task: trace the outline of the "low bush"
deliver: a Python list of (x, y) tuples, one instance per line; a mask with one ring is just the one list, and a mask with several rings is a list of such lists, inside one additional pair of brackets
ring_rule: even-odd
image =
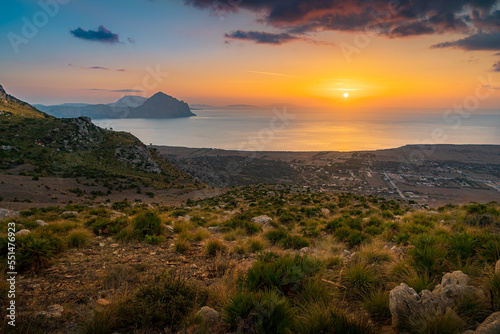
[(141, 287), (135, 292), (121, 302), (118, 307), (120, 317), (119, 322), (118, 330), (154, 329), (163, 331), (166, 328), (176, 331), (180, 329), (183, 322), (191, 312), (205, 303), (208, 295), (206, 289), (198, 285), (180, 277), (169, 274), (162, 274), (155, 277), (153, 282)]

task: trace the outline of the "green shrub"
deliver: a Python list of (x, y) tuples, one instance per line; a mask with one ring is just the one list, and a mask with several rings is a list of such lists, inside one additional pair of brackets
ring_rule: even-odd
[(87, 322), (83, 326), (80, 332), (82, 334), (108, 334), (113, 332), (113, 328), (116, 327), (117, 317), (114, 313), (112, 308), (108, 308), (103, 310), (94, 310), (92, 318)]
[(353, 292), (357, 294), (363, 294), (372, 289), (375, 284), (378, 280), (378, 275), (374, 268), (362, 262), (355, 262), (350, 265), (346, 270), (345, 275), (345, 283), (348, 289)]
[(292, 235), (287, 231), (283, 229), (277, 229), (269, 231), (264, 236), (274, 244), (278, 245), (285, 248), (298, 249), (305, 248), (303, 247), (307, 247), (311, 244), (308, 239), (299, 235)]
[(485, 243), (484, 243), (479, 251), (479, 255), (483, 261), (489, 262), (492, 263), (496, 263), (500, 258), (500, 238), (496, 236), (489, 238)]
[(103, 217), (97, 217), (90, 220), (85, 223), (86, 226), (91, 228), (94, 234), (99, 235), (111, 235), (119, 233), (120, 231), (128, 225), (128, 219), (125, 217), (119, 217), (113, 220)]
[(217, 253), (223, 253), (227, 251), (227, 247), (221, 240), (217, 239), (212, 239), (207, 241), (206, 248), (206, 252), (209, 257), (213, 257), (217, 255)]
[(163, 228), (160, 217), (159, 218), (158, 214), (152, 211), (145, 211), (136, 216), (133, 220), (133, 227), (135, 235), (140, 239), (144, 239), (146, 235), (159, 235), (163, 232)]
[(464, 330), (466, 326), (464, 321), (458, 317), (456, 313), (452, 312), (440, 313), (436, 313), (432, 312), (424, 316), (413, 318), (410, 322), (411, 333), (422, 334), (436, 334), (440, 333), (447, 334), (461, 334)]
[(230, 299), (226, 306), (224, 307), (223, 316), (224, 321), (230, 324), (234, 328), (243, 333), (249, 332), (254, 333), (287, 333), (292, 328), (293, 310), (289, 302), (286, 298), (280, 296), (274, 291), (265, 290), (256, 293), (246, 292), (240, 293)]
[(68, 247), (73, 248), (78, 248), (87, 246), (90, 242), (92, 237), (91, 233), (85, 229), (76, 229), (72, 231), (68, 235), (67, 239), (67, 243)]
[(141, 287), (134, 293), (119, 304), (119, 312), (120, 318), (118, 330), (127, 328), (129, 333), (136, 329), (150, 329), (163, 330), (169, 328), (174, 331), (179, 330), (185, 318), (194, 310), (205, 303), (208, 295), (205, 289), (198, 285), (180, 277), (167, 274), (163, 274), (155, 277), (153, 282)]
[(264, 240), (260, 239), (262, 238), (255, 237), (249, 240), (249, 249), (252, 253), (259, 252), (264, 250), (266, 245), (265, 244)]
[(269, 262), (261, 259), (257, 260), (249, 270), (245, 276), (240, 279), (239, 283), (240, 287), (253, 291), (257, 291), (267, 289), (276, 289), (287, 295), (293, 292), (297, 292), (301, 289), (303, 284), (308, 278), (313, 276), (321, 270), (321, 263), (319, 260), (305, 256), (301, 257), (297, 255), (296, 257), (287, 256), (270, 260)]
[(343, 311), (324, 304), (307, 304), (301, 308), (299, 315), (295, 317), (293, 333), (302, 334), (333, 333), (331, 334), (372, 334), (376, 331), (367, 319), (359, 318), (359, 319), (348, 317)]
[(381, 290), (377, 290), (367, 293), (363, 298), (363, 307), (374, 321), (381, 322), (385, 321), (391, 318), (391, 312), (389, 306), (389, 293), (385, 291)]
[(468, 258), (474, 255), (475, 251), (475, 247), (479, 240), (472, 235), (466, 232), (462, 233), (457, 233), (449, 236), (448, 241), (448, 251), (451, 258), (456, 259), (460, 262), (460, 261)]
[(29, 235), (23, 238), (17, 238), (18, 255), (17, 262), (20, 269), (31, 268), (37, 271), (41, 268), (46, 267), (50, 262), (56, 253), (56, 249), (49, 239), (42, 237), (38, 237)]
[(299, 303), (313, 304), (317, 304), (322, 303), (326, 304), (332, 301), (333, 297), (333, 293), (332, 289), (319, 279), (312, 278), (307, 280), (306, 280), (296, 297)]
[(477, 298), (477, 296), (468, 296), (464, 295), (459, 299), (458, 304), (453, 308), (457, 314), (465, 323), (467, 327), (466, 329), (474, 329), (488, 317), (493, 311), (487, 299)]
[(174, 251), (178, 253), (183, 254), (187, 253), (190, 249), (190, 244), (188, 240), (184, 238), (179, 238), (175, 241), (174, 246)]
[(146, 235), (145, 237), (145, 241), (149, 244), (153, 245), (157, 245), (165, 242), (165, 237), (162, 235), (156, 236), (158, 235)]

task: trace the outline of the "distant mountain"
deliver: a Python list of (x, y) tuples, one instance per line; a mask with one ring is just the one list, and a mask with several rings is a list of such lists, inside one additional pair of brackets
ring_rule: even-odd
[(191, 111), (187, 103), (178, 100), (161, 92), (159, 92), (148, 99), (140, 96), (125, 96), (113, 103), (107, 104), (87, 104), (67, 103), (59, 105), (46, 106), (36, 104), (37, 108), (51, 115), (62, 118), (68, 118), (84, 116), (94, 119), (134, 118), (156, 118), (160, 119), (169, 118), (175, 118), (195, 116)]
[(129, 95), (126, 95), (117, 101), (113, 103), (108, 104), (109, 106), (114, 107), (137, 107), (143, 104), (147, 99), (146, 97)]
[(50, 118), (50, 116), (40, 111), (36, 108), (10, 95), (9, 96), (0, 84), (0, 116), (12, 116), (34, 118)]
[[(20, 166), (33, 177), (55, 176), (60, 177), (84, 177), (103, 180), (128, 180), (142, 185), (148, 183), (166, 189), (182, 184), (192, 184), (191, 178), (159, 156), (131, 134), (103, 129), (93, 124), (89, 117), (67, 118), (56, 118), (43, 113), (30, 105), (7, 94), (0, 85), (0, 176), (5, 170), (9, 173), (17, 173)], [(84, 112), (89, 108), (94, 108), (93, 112), (107, 112), (111, 106), (101, 105), (84, 105), (79, 107)], [(152, 99), (151, 103), (162, 102), (161, 106), (166, 108), (171, 107), (162, 99)], [(77, 108), (71, 104), (66, 104), (60, 108)], [(179, 115), (178, 110), (173, 110), (172, 115)]]

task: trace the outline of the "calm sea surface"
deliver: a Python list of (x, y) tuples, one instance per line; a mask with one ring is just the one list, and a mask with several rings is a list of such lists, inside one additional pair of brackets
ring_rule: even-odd
[(339, 111), (319, 109), (270, 108), (210, 108), (202, 110), (193, 110), (197, 117), (174, 119), (121, 119), (93, 120), (96, 125), (114, 130), (131, 132), (146, 144), (208, 148), (281, 151), (332, 151), (369, 150), (393, 148), (409, 144), (500, 144), (500, 110), (473, 111), (469, 116), (442, 110), (403, 110)]

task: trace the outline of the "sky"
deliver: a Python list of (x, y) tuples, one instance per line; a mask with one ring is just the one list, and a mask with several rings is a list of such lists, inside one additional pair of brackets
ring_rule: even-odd
[(78, 0), (13, 0), (4, 3), (0, 18), (0, 84), (11, 94), (30, 103), (55, 104), (68, 102), (109, 103), (125, 95), (139, 95), (148, 97), (160, 91), (192, 104), (226, 105), (231, 104), (265, 105), (275, 103), (344, 108), (358, 107), (395, 108), (483, 108), (498, 109), (500, 105), (500, 0), (396, 0), (392, 1), (370, 0), (140, 0)]

